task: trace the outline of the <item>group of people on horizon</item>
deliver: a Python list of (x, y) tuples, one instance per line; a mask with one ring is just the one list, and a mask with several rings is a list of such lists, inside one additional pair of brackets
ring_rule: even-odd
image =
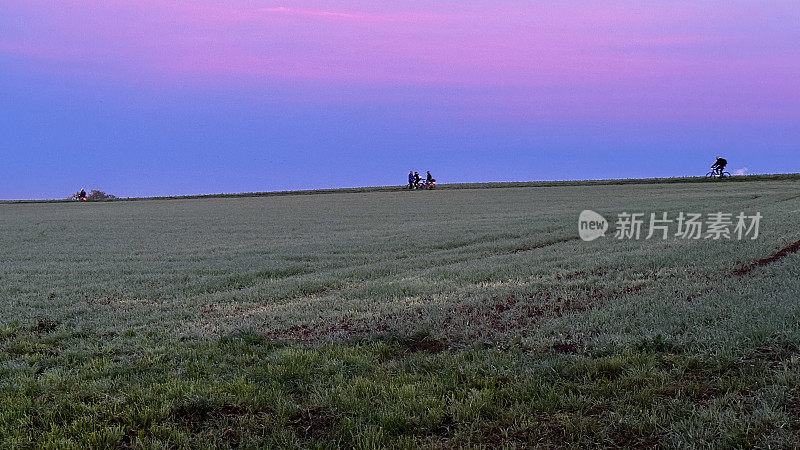
[(427, 171), (427, 178), (423, 181), (419, 173), (410, 169), (408, 176), (408, 189), (417, 189), (421, 187), (427, 189), (431, 189), (435, 187), (436, 181), (431, 175), (430, 171)]

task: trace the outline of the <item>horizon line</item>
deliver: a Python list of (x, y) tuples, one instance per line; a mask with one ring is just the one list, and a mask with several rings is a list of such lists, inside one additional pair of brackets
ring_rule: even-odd
[[(755, 174), (735, 175), (722, 180), (700, 176), (686, 176), (643, 178), (589, 179), (522, 181), (500, 181), (478, 182), (444, 183), (439, 185), (433, 190), (474, 189), (530, 187), (588, 186), (607, 185), (642, 184), (662, 184), (704, 182), (782, 181), (800, 181), (800, 173), (776, 173), (772, 174)], [(207, 199), (212, 198), (239, 198), (349, 193), (388, 192), (410, 190), (404, 185), (381, 185), (379, 186), (362, 186), (275, 191), (174, 195), (151, 196), (141, 197), (121, 197), (110, 199), (90, 201), (86, 203), (101, 203), (127, 201)], [(0, 204), (64, 203), (72, 203), (77, 201), (68, 199), (20, 199), (0, 200)]]

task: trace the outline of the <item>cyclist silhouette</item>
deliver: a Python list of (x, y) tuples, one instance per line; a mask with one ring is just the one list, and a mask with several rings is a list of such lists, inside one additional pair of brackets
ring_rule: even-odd
[(712, 171), (707, 174), (707, 177), (723, 177), (730, 176), (730, 173), (724, 171), (728, 163), (727, 160), (719, 156), (717, 156), (715, 163), (711, 167)]
[(713, 169), (718, 169), (720, 172), (724, 170), (728, 163), (727, 160), (719, 156), (717, 156), (716, 162), (710, 167)]

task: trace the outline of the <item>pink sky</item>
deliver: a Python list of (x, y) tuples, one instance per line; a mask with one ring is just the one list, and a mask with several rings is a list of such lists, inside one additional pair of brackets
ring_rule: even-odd
[(391, 2), (358, 1), (318, 2), (135, 0), (69, 0), (57, 2), (40, 0), (0, 0), (0, 8), (8, 19), (0, 38), (0, 53), (88, 69), (96, 75), (156, 83), (187, 78), (234, 79), (242, 77), (389, 84), (431, 85), (616, 87), (628, 83), (663, 82), (686, 87), (698, 80), (719, 79), (722, 84), (734, 78), (739, 86), (758, 90), (762, 98), (798, 97), (792, 83), (800, 73), (800, 50), (797, 46), (800, 4), (791, 1), (773, 2), (586, 2), (566, 1), (522, 2)]

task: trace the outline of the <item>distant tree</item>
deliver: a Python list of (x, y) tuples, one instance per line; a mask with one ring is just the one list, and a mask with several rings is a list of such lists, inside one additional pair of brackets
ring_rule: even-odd
[[(108, 194), (102, 191), (98, 190), (93, 190), (87, 194), (87, 201), (98, 201), (116, 199), (117, 197), (111, 194)], [(80, 196), (78, 192), (69, 197), (68, 196), (68, 200), (80, 200)]]
[(92, 190), (87, 196), (88, 201), (92, 201), (105, 200), (116, 199), (117, 197), (99, 190)]

